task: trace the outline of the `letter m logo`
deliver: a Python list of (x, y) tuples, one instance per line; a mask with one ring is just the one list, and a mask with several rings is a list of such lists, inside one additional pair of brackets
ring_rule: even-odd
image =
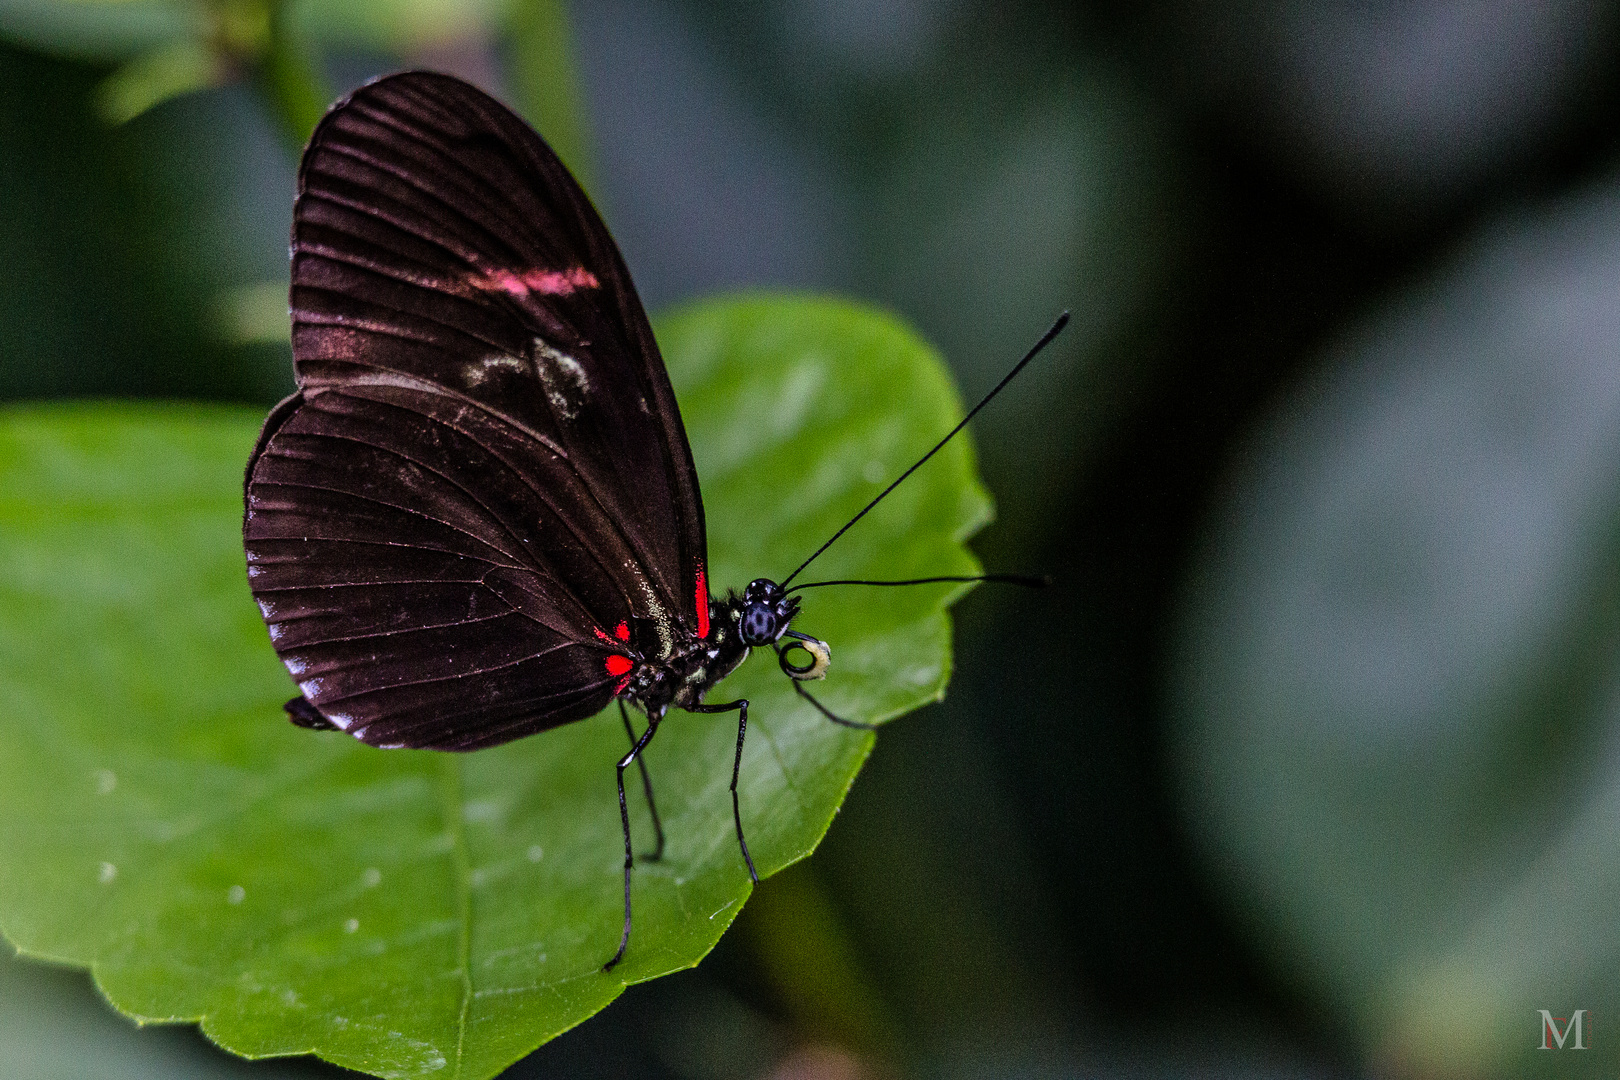
[[(1564, 1049), (1569, 1038), (1573, 1033), (1573, 1044), (1570, 1049), (1583, 1050), (1583, 1018), (1588, 1010), (1577, 1010), (1568, 1018), (1556, 1018), (1551, 1015), (1550, 1010), (1542, 1009), (1539, 1013), (1542, 1023), (1542, 1042), (1539, 1050)], [(1559, 1026), (1561, 1022), (1564, 1026), (1560, 1032)]]

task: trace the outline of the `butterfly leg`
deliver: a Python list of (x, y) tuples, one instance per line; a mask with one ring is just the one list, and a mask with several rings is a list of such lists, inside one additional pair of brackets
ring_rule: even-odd
[[(637, 754), (636, 763), (640, 772), (645, 794), (655, 831), (656, 839), (655, 850), (650, 854), (642, 854), (642, 861), (655, 862), (661, 860), (665, 847), (665, 836), (655, 802), (649, 774), (644, 758)], [(623, 698), (618, 698), (618, 704), (630, 744), (634, 750), (638, 738), (634, 731)]]
[(848, 727), (863, 730), (875, 730), (878, 725), (864, 722), (850, 720), (835, 715), (804, 689), (802, 682), (794, 680), (792, 684), (799, 695), (808, 701), (826, 718), (838, 724)]
[(757, 884), (759, 879), (745, 840), (740, 815), (738, 792), (741, 759), (745, 736), (749, 702), (745, 698), (734, 702), (718, 705), (698, 705), (691, 708), (691, 712), (712, 714), (736, 710), (739, 714), (739, 725), (733, 771), (730, 787), (733, 805), (735, 827), (740, 849), (745, 861), (751, 881)]
[(638, 761), (640, 755), (655, 733), (662, 714), (656, 715), (649, 714), (648, 728), (635, 743), (629, 753), (616, 764), (617, 789), (625, 849), (624, 876), (624, 924), (620, 943), (615, 954), (603, 967), (604, 972), (611, 971), (622, 958), (626, 950), (631, 930), (631, 880), (634, 861), (627, 804), (623, 776), (625, 769), (634, 761)]

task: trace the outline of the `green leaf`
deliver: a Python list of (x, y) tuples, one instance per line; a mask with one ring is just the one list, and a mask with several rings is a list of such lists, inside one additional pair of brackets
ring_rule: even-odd
[[(733, 833), (727, 788), (736, 730), (730, 718), (674, 713), (646, 753), (670, 841), (664, 861), (635, 871), (635, 929), (625, 961), (610, 975), (600, 972), (620, 934), (622, 853), (612, 767), (627, 745), (616, 712), (471, 756), (369, 749), (338, 734), (295, 730), (279, 710), (294, 688), (274, 656), (247, 590), (239, 540), (241, 470), (261, 417), (197, 405), (49, 405), (0, 412), (0, 929), (27, 954), (90, 967), (110, 1002), (138, 1020), (195, 1020), (222, 1046), (250, 1057), (308, 1052), (376, 1075), (486, 1077), (608, 1004), (626, 985), (694, 964), (712, 947), (750, 892)], [(658, 324), (705, 490), (714, 587), (784, 575), (952, 424), (961, 407), (937, 356), (890, 316), (816, 299), (753, 297), (695, 305)], [(773, 873), (814, 849), (872, 745), (873, 735), (831, 725), (797, 698), (769, 655), (754, 658), (710, 696), (753, 701), (740, 792), (750, 845), (762, 874)], [(859, 720), (887, 720), (941, 696), (950, 668), (948, 605), (960, 588), (810, 590), (797, 626), (832, 643), (833, 668), (818, 691), (829, 707)], [(966, 440), (957, 440), (820, 559), (807, 578), (971, 573), (977, 564), (960, 544), (990, 516)], [(644, 847), (651, 832), (639, 792), (632, 791), (633, 824)]]
[(543, 136), (587, 193), (594, 189), (587, 136), (582, 87), (572, 42), (571, 23), (566, 0), (513, 0), (506, 21), (509, 78), (518, 110)]
[(125, 123), (167, 100), (218, 84), (221, 76), (221, 64), (206, 44), (199, 40), (181, 39), (145, 53), (126, 63), (102, 82), (95, 95), (95, 108), (105, 121), (114, 125)]

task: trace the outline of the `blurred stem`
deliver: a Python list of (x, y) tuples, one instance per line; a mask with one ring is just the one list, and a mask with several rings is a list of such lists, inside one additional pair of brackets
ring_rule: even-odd
[(286, 136), (301, 150), (331, 103), (333, 95), (317, 65), (313, 50), (292, 24), (287, 0), (272, 0), (270, 7), (270, 33), (259, 71), (259, 81), (273, 113)]
[(510, 43), (509, 70), (512, 91), (520, 112), (543, 136), (588, 193), (593, 188), (587, 140), (583, 95), (572, 43), (571, 25), (565, 0), (514, 0), (510, 7), (506, 29)]
[(901, 1044), (890, 1013), (861, 968), (856, 949), (847, 936), (841, 918), (808, 862), (802, 861), (760, 883), (739, 919), (739, 926), (767, 982), (802, 1033), (832, 1041), (871, 1060), (894, 1062)]

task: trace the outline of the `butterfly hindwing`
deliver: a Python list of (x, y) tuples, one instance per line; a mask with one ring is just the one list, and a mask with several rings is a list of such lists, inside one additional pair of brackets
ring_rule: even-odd
[(304, 156), (293, 236), (293, 341), (300, 392), (273, 413), (248, 468), (245, 533), (251, 582), (281, 656), (321, 715), (371, 743), (471, 750), (591, 714), (612, 699), (622, 667), (604, 630), (625, 623), (662, 629), (630, 644), (648, 653), (697, 627), (704, 554), (702, 509), (689, 450), (661, 359), (617, 249), (588, 201), (549, 149), (522, 121), (480, 91), (447, 76), (414, 73), (372, 82), (327, 114)]
[[(524, 547), (537, 533), (563, 528), (522, 480), (457, 430), (432, 431), (413, 411), (331, 390), (297, 402), (267, 439), (252, 465), (246, 530), (250, 580), (278, 651), (309, 701), (335, 724), (369, 743), (468, 749), (589, 715), (608, 702), (615, 684), (603, 665), (607, 654), (591, 632), (598, 619), (575, 596), (590, 579), (573, 573), (574, 591), (560, 585), (565, 573)], [(472, 470), (482, 471), (476, 496), (459, 482)], [(612, 602), (606, 593), (593, 598), (599, 608)]]

